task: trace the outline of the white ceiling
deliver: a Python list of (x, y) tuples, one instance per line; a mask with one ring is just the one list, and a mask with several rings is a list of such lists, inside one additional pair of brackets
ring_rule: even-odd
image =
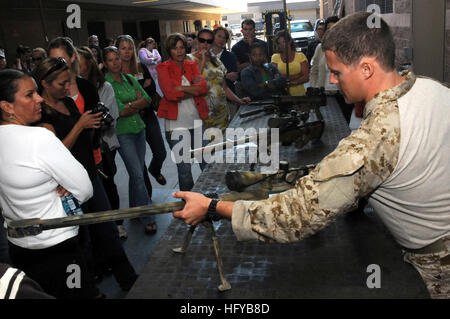
[[(247, 12), (247, 0), (167, 0), (151, 0), (147, 1), (143, 0), (77, 0), (78, 3), (92, 3), (114, 5), (128, 6), (172, 10), (191, 11), (205, 13), (212, 13), (219, 14), (226, 13)], [(61, 0), (68, 2), (73, 2), (73, 0)]]

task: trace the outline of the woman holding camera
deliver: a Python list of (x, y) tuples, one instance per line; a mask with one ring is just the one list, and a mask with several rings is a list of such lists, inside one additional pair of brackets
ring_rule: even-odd
[[(80, 75), (85, 79), (94, 84), (97, 89), (101, 101), (108, 110), (112, 121), (111, 125), (102, 129), (101, 153), (102, 159), (101, 171), (106, 175), (102, 177), (102, 182), (108, 197), (112, 209), (116, 210), (120, 208), (120, 200), (117, 187), (114, 181), (114, 176), (117, 170), (115, 163), (115, 157), (117, 150), (120, 146), (116, 133), (116, 122), (119, 116), (117, 104), (113, 88), (110, 83), (106, 81), (104, 74), (99, 69), (93, 52), (88, 47), (84, 46), (77, 49), (80, 59)], [(120, 239), (128, 238), (123, 226), (119, 225), (118, 228)]]
[[(63, 58), (67, 64), (70, 70), (70, 81), (67, 95), (73, 99), (80, 113), (83, 113), (95, 107), (99, 101), (97, 90), (93, 84), (79, 76), (80, 70), (80, 58), (70, 38), (66, 37), (57, 37), (51, 41), (48, 47), (49, 56)], [(95, 164), (99, 165), (102, 160), (99, 142), (101, 137), (97, 131), (94, 140), (94, 156)]]
[[(89, 213), (110, 210), (110, 204), (98, 174), (93, 154), (93, 130), (101, 127), (101, 112), (93, 114), (88, 110), (81, 115), (73, 99), (67, 97), (71, 79), (70, 70), (64, 59), (51, 57), (44, 60), (38, 67), (33, 75), (38, 85), (38, 89), (44, 100), (42, 104), (42, 118), (39, 125), (45, 127), (53, 132), (71, 152), (74, 156), (86, 169), (90, 178), (94, 192), (93, 197), (86, 203), (82, 205), (83, 213)], [(111, 267), (116, 279), (124, 290), (129, 290), (137, 277), (121, 245), (116, 226), (112, 222), (88, 225), (89, 234), (85, 231), (83, 241), (84, 247), (87, 253), (91, 252), (89, 245), (89, 237), (92, 244), (93, 259), (91, 262), (96, 264), (96, 274), (101, 277), (101, 268)]]

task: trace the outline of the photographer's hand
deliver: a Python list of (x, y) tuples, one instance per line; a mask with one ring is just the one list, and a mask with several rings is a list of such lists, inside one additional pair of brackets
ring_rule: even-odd
[(101, 116), (102, 112), (99, 112), (94, 114), (90, 111), (86, 111), (86, 112), (82, 114), (82, 115), (76, 124), (77, 125), (82, 129), (86, 129), (93, 128), (95, 129), (100, 128), (101, 124)]
[(87, 111), (83, 113), (77, 122), (73, 127), (69, 133), (64, 137), (62, 141), (65, 146), (70, 150), (77, 140), (79, 136), (84, 129), (94, 128), (95, 129), (100, 128), (101, 124), (101, 116), (102, 112), (94, 113), (93, 115), (91, 111)]

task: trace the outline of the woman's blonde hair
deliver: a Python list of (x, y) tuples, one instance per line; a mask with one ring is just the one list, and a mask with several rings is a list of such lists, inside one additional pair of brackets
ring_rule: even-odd
[(135, 75), (139, 73), (138, 68), (137, 57), (135, 44), (133, 38), (129, 35), (121, 35), (116, 39), (115, 46), (115, 47), (119, 49), (121, 42), (125, 41), (131, 44), (133, 49), (133, 53), (130, 62), (130, 70), (133, 75)]
[(59, 48), (64, 50), (69, 58), (70, 60), (74, 55), (75, 57), (74, 62), (70, 65), (71, 72), (78, 77), (80, 68), (79, 56), (71, 39), (67, 37), (58, 37), (54, 39), (49, 43), (48, 50), (49, 54), (52, 49), (54, 49)]

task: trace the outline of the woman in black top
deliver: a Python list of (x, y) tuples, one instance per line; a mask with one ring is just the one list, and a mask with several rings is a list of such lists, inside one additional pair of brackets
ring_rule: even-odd
[[(66, 96), (70, 83), (70, 72), (63, 58), (49, 58), (44, 60), (35, 71), (34, 76), (41, 94), (44, 100), (42, 104), (42, 117), (40, 125), (53, 131), (74, 156), (86, 169), (93, 185), (94, 195), (89, 201), (81, 206), (85, 214), (99, 211), (110, 210), (110, 205), (100, 179), (98, 175), (93, 155), (93, 129), (99, 128), (101, 123), (100, 113), (92, 114), (90, 110), (81, 114), (72, 98)], [(124, 251), (119, 239), (117, 229), (112, 221), (107, 223), (88, 225), (89, 232), (83, 231), (80, 226), (81, 236), (85, 235), (82, 242), (88, 255), (91, 251), (89, 247), (89, 236), (91, 242), (97, 268), (96, 273), (100, 276), (101, 263), (105, 263), (107, 267), (111, 267), (116, 279), (124, 290), (129, 290), (134, 282), (137, 276)]]

